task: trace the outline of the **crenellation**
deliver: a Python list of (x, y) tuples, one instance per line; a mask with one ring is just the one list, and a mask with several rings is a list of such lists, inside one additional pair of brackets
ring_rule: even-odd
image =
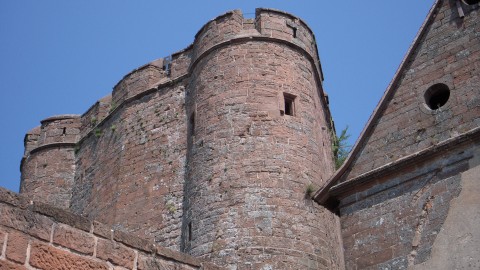
[(40, 146), (55, 143), (74, 143), (78, 141), (80, 132), (80, 115), (59, 115), (57, 116), (50, 117), (41, 121), (41, 128), (40, 136), (38, 142), (38, 146)]
[(171, 58), (172, 58), (170, 66), (170, 75), (172, 79), (176, 79), (188, 75), (188, 70), (190, 66), (192, 57), (192, 48), (193, 44), (185, 49), (176, 53), (172, 54)]
[(25, 150), (24, 152), (24, 156), (27, 156), (30, 151), (38, 146), (38, 141), (40, 137), (41, 131), (41, 126), (38, 126), (32, 129), (27, 132), (24, 138), (24, 146)]

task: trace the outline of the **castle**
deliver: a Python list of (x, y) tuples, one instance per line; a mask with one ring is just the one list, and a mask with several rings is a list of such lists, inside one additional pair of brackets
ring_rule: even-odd
[(20, 195), (0, 191), (0, 244), (4, 244), (0, 256), (1, 269), (236, 269), (426, 269), (479, 268), (480, 241), (479, 224), (480, 126), (480, 36), (479, 1), (437, 0), (390, 85), (344, 164), (335, 171), (334, 152), (335, 130), (322, 84), (323, 76), (314, 34), (302, 20), (286, 12), (258, 8), (254, 19), (245, 19), (237, 9), (215, 18), (200, 29), (192, 45), (166, 58), (156, 60), (129, 73), (114, 88), (112, 94), (101, 99), (81, 115), (59, 115), (42, 120), (41, 125), (26, 133)]

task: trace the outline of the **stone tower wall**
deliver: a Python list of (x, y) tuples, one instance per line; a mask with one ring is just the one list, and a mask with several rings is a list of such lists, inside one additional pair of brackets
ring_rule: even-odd
[(37, 200), (51, 204), (57, 207), (65, 208), (69, 207), (74, 178), (75, 168), (75, 158), (74, 153), (75, 143), (78, 141), (80, 132), (80, 118), (75, 115), (61, 115), (48, 118), (41, 122), (41, 128), (36, 128), (27, 134), (25, 138), (25, 152), (21, 167), (22, 174), (20, 191), (27, 195), (33, 200)]
[[(37, 194), (33, 190), (41, 190), (33, 200), (53, 203), (52, 195), (61, 207), (176, 250), (182, 250), (197, 256), (210, 257), (224, 266), (245, 268), (269, 266), (284, 269), (342, 268), (338, 221), (334, 215), (311, 201), (308, 193), (321, 185), (333, 172), (331, 141), (331, 120), (322, 87), (322, 74), (313, 34), (303, 21), (289, 14), (274, 10), (258, 9), (255, 19), (246, 19), (237, 11), (227, 13), (209, 22), (198, 32), (192, 45), (166, 58), (154, 61), (127, 74), (114, 88), (112, 94), (101, 99), (80, 117), (75, 117), (76, 133), (65, 146), (64, 138), (70, 138), (68, 133), (59, 137), (57, 119), (42, 121), (42, 129), (33, 129), (26, 137), (27, 157), (23, 163), (22, 176), (26, 179), (22, 193)], [(37, 168), (40, 158), (59, 158), (58, 164), (70, 170), (61, 177), (69, 181), (68, 189), (54, 194), (49, 191), (62, 186), (51, 181), (58, 179), (44, 174)], [(47, 148), (41, 147), (53, 143), (62, 143), (62, 148)], [(29, 188), (28, 183), (36, 183), (35, 188)], [(46, 154), (32, 156), (34, 152)]]
[(184, 174), (186, 150), (186, 128), (184, 106), (185, 73), (181, 74), (181, 70), (185, 70), (189, 63), (188, 50), (175, 54), (167, 69), (164, 59), (157, 60), (134, 71), (126, 76), (115, 86), (107, 115), (102, 114), (101, 105), (94, 107), (84, 115), (84, 121), (90, 130), (80, 142), (76, 160), (77, 168), (75, 179), (75, 186), (71, 210), (97, 220), (113, 225), (117, 228), (131, 232), (143, 238), (150, 239), (164, 246), (178, 250), (180, 245)]
[[(207, 257), (220, 265), (245, 269), (334, 269), (341, 267), (341, 253), (338, 247), (338, 222), (333, 214), (313, 203), (308, 197), (308, 189), (321, 185), (333, 172), (330, 120), (323, 96), (319, 66), (312, 33), (300, 20), (288, 14), (272, 10), (258, 9), (255, 20), (244, 19), (240, 12), (236, 11), (225, 14), (208, 23), (197, 35), (194, 43), (191, 71), (191, 82), (187, 91), (187, 114), (189, 121), (186, 195), (183, 243), (185, 251), (195, 256)], [(285, 96), (293, 101), (291, 116), (285, 109)]]

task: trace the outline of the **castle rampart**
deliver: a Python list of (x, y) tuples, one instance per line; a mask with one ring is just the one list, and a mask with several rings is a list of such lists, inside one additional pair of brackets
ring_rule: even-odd
[(478, 0), (437, 0), (405, 58), (344, 165), (334, 172), (335, 132), (322, 84), (323, 78), (314, 35), (302, 20), (285, 12), (257, 8), (255, 18), (244, 18), (240, 11), (230, 11), (208, 22), (197, 34), (193, 43), (185, 49), (136, 69), (119, 81), (111, 94), (99, 100), (82, 115), (63, 115), (47, 118), (25, 136), (25, 153), (21, 163), (22, 180), (20, 196), (0, 190), (0, 268), (31, 269), (69, 268), (94, 269), (155, 269), (161, 266), (188, 269), (218, 269), (201, 261), (213, 262), (224, 269), (433, 269), (478, 268), (479, 233), (480, 113), (478, 68), (480, 56)]
[[(255, 266), (317, 269), (318, 267), (341, 268), (342, 256), (338, 244), (338, 220), (332, 213), (306, 199), (307, 190), (320, 186), (333, 172), (331, 141), (331, 118), (322, 87), (322, 75), (314, 36), (304, 22), (288, 13), (267, 9), (258, 9), (255, 19), (244, 19), (240, 11), (229, 12), (207, 23), (198, 33), (192, 45), (168, 57), (156, 60), (129, 73), (114, 88), (112, 94), (101, 99), (80, 117), (76, 116), (77, 131), (69, 144), (68, 152), (62, 148), (54, 155), (64, 159), (71, 185), (64, 191), (69, 196), (55, 205), (154, 241), (163, 246), (211, 259), (222, 265), (234, 266), (241, 260), (242, 267)], [(45, 142), (65, 143), (60, 136), (63, 130), (57, 122), (67, 119), (50, 119), (41, 125), (49, 128), (49, 132), (39, 134), (35, 129), (27, 137), (27, 147), (31, 153)], [(32, 167), (35, 161), (28, 158), (24, 163), (22, 187), (38, 183), (40, 190), (53, 188)], [(45, 190), (34, 199), (52, 203)], [(275, 258), (279, 252), (287, 259), (281, 262)], [(22, 193), (31, 194), (33, 189), (22, 189)], [(270, 259), (262, 260), (267, 253)]]

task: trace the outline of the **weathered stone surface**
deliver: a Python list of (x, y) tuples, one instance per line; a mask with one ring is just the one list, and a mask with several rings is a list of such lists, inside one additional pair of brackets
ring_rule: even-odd
[(36, 242), (33, 242), (31, 247), (30, 260), (30, 265), (39, 269), (59, 270), (70, 269), (86, 270), (109, 269), (108, 265), (104, 262), (99, 261), (92, 258), (79, 256), (72, 253), (49, 246), (48, 245)]
[(175, 261), (170, 259), (166, 259), (160, 256), (155, 256), (149, 255), (139, 254), (137, 267), (139, 270), (162, 269), (177, 269), (188, 270), (199, 269), (197, 265), (197, 267), (191, 266), (187, 264), (179, 264), (179, 263)]
[(111, 226), (101, 223), (97, 221), (93, 221), (93, 233), (104, 238), (112, 240), (113, 238), (113, 230)]
[(67, 224), (84, 231), (89, 232), (91, 228), (91, 221), (86, 218), (72, 213), (66, 210), (55, 207), (54, 206), (39, 202), (35, 202), (32, 207), (33, 212), (34, 211), (53, 218), (57, 221), (62, 223)]
[[(58, 222), (58, 220), (70, 221), (82, 218), (71, 213), (66, 214), (65, 210), (55, 211), (46, 211), (34, 212), (34, 207), (20, 208), (23, 206), (13, 206), (0, 201), (0, 209), (7, 209), (2, 217), (5, 224), (0, 224), (0, 269), (26, 269), (23, 265), (29, 265), (38, 269), (111, 269), (132, 269), (141, 264), (145, 265), (144, 261), (137, 259), (137, 254), (144, 255), (147, 250), (150, 254), (155, 253), (157, 260), (176, 269), (199, 269), (201, 261), (183, 253), (164, 248), (158, 248), (151, 242), (123, 232), (116, 232), (114, 237), (107, 239), (101, 238), (101, 235), (96, 237), (93, 232), (82, 231), (83, 223), (71, 222), (75, 227)], [(48, 228), (50, 237), (46, 238), (46, 231), (42, 231), (42, 220), (50, 221)], [(108, 231), (109, 226), (97, 222), (93, 222), (95, 227)], [(4, 190), (0, 190), (0, 198), (9, 197), (2, 194)], [(19, 200), (26, 199), (21, 195), (17, 195)], [(39, 212), (46, 212), (47, 217)], [(17, 213), (18, 217), (11, 213)], [(12, 218), (16, 222), (11, 222)], [(22, 217), (28, 221), (22, 220)]]
[(54, 228), (53, 239), (53, 243), (76, 251), (88, 255), (93, 255), (95, 242), (94, 238), (92, 235), (77, 229), (64, 225), (56, 225)]
[(15, 207), (10, 206), (0, 203), (0, 224), (29, 234), (44, 240), (49, 240), (53, 222), (52, 220), (46, 217), (31, 211), (26, 210)]
[(15, 231), (11, 231), (8, 235), (7, 247), (6, 252), (6, 256), (8, 259), (20, 264), (24, 264), (26, 259), (27, 251), (27, 247), (29, 242), (29, 238), (28, 235)]
[(27, 268), (22, 265), (16, 264), (11, 262), (0, 260), (0, 269), (3, 270), (26, 270)]
[(480, 186), (478, 182), (480, 173), (480, 166), (476, 166), (461, 174), (461, 184), (462, 188), (459, 196), (453, 199), (444, 223), (436, 238), (431, 248), (431, 254), (426, 261), (421, 264), (416, 265), (411, 269), (480, 269), (480, 259), (478, 255), (480, 252), (480, 232), (477, 225), (480, 224), (480, 213), (478, 208), (480, 200)]
[(135, 255), (134, 250), (128, 248), (119, 243), (110, 240), (98, 239), (97, 246), (97, 254), (96, 252), (97, 257), (103, 260), (111, 262), (112, 264), (124, 267), (131, 269), (133, 266)]

